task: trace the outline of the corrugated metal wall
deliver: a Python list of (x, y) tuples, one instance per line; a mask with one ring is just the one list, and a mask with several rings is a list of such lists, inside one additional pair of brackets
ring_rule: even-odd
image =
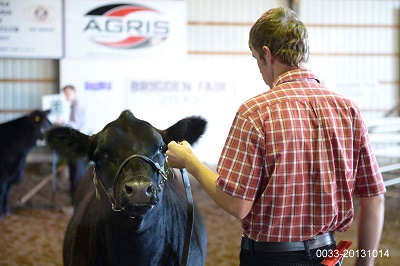
[(310, 63), (314, 69), (318, 69), (322, 78), (330, 87), (355, 100), (364, 111), (364, 115), (378, 117), (384, 115), (398, 104), (399, 96), (399, 67), (400, 53), (399, 49), (400, 13), (400, 1), (388, 0), (370, 1), (346, 0), (327, 0), (323, 1), (313, 0), (302, 0), (300, 7), (300, 12), (302, 19), (309, 29), (311, 52), (312, 56)]
[(248, 36), (251, 25), (267, 10), (273, 7), (280, 6), (286, 6), (287, 1), (269, 0), (252, 0), (248, 1), (240, 0), (188, 0), (188, 53), (190, 58), (196, 58), (214, 60), (245, 60), (249, 59), (251, 54), (248, 45)]
[[(318, 73), (323, 83), (356, 101), (367, 117), (381, 117), (399, 104), (399, 58), (400, 0), (301, 0), (292, 1), (294, 7), (309, 30), (311, 51), (311, 58), (309, 66)], [(188, 50), (189, 58), (194, 59), (223, 60), (233, 60), (238, 61), (251, 60), (247, 42), (249, 29), (256, 19), (265, 11), (270, 8), (280, 6), (288, 6), (291, 1), (268, 1), (252, 0), (248, 1), (234, 0), (193, 0), (188, 2)]]
[(54, 60), (40, 60), (6, 59), (0, 59), (0, 123), (6, 121), (13, 119), (31, 111), (33, 109), (41, 109), (41, 99), (42, 95), (51, 94), (58, 92), (58, 80), (59, 72), (58, 61)]
[[(310, 66), (317, 71), (323, 82), (347, 96), (352, 98), (359, 104), (366, 116), (382, 116), (399, 103), (399, 34), (400, 0), (298, 0), (295, 6), (310, 32), (311, 57)], [(288, 6), (290, 1), (275, 0), (187, 0), (188, 10), (188, 59), (231, 60), (240, 67), (240, 62), (252, 60), (248, 46), (248, 33), (251, 26), (258, 17), (269, 8), (280, 6)], [(0, 59), (0, 122), (10, 119), (28, 110), (41, 107), (41, 95), (58, 92), (58, 60), (28, 60)]]

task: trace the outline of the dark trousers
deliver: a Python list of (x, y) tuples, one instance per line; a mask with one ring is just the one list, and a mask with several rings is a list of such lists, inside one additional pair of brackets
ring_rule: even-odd
[(79, 183), (86, 171), (88, 163), (86, 159), (77, 159), (73, 160), (69, 160), (68, 163), (69, 172), (70, 186), (70, 191), (71, 203), (73, 204), (74, 202), (75, 194)]
[[(322, 265), (321, 262), (325, 259), (318, 255), (323, 253), (316, 250), (331, 250), (336, 248), (336, 244), (331, 244), (330, 246), (326, 246), (316, 249), (306, 250), (302, 251), (280, 252), (257, 252), (250, 250), (241, 250), (240, 255), (240, 266), (267, 266), (271, 265), (278, 266), (301, 266)], [(335, 265), (340, 266), (342, 262), (340, 262)]]

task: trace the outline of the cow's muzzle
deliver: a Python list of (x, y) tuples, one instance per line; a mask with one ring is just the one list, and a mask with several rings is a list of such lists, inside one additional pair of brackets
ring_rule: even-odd
[[(161, 192), (168, 177), (169, 171), (172, 171), (165, 162), (164, 168), (168, 169), (165, 171), (156, 163), (151, 159), (142, 155), (132, 155), (127, 158), (124, 161), (120, 166), (114, 178), (113, 183), (111, 188), (105, 189), (101, 181), (97, 178), (96, 169), (94, 171), (94, 176), (93, 180), (96, 188), (96, 197), (100, 199), (100, 194), (98, 190), (98, 185), (103, 188), (107, 195), (114, 211), (122, 211), (132, 218), (142, 218), (146, 212), (154, 207), (160, 201), (158, 196)], [(123, 169), (130, 160), (136, 158), (137, 158), (142, 160), (150, 165), (159, 179), (157, 183), (150, 181), (147, 176), (143, 176), (135, 177), (135, 181), (127, 181), (123, 184), (123, 188), (121, 190), (120, 197), (116, 198), (116, 182)]]
[(157, 188), (157, 184), (149, 179), (147, 176), (135, 176), (134, 181), (128, 181), (124, 182), (118, 193), (117, 200), (117, 208), (121, 209), (125, 213), (132, 218), (137, 218), (142, 216), (151, 209), (159, 203), (159, 192)]

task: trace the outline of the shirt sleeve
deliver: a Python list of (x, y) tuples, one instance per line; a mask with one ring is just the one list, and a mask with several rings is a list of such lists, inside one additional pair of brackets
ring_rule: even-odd
[(376, 196), (382, 194), (386, 192), (386, 190), (381, 173), (370, 143), (368, 133), (367, 133), (362, 136), (361, 147), (358, 166), (357, 171), (355, 189), (355, 195), (358, 197), (371, 197)]
[(255, 200), (258, 193), (262, 178), (265, 153), (264, 148), (265, 144), (263, 135), (260, 127), (258, 127), (254, 120), (246, 118), (237, 113), (231, 126), (230, 131), (225, 143), (217, 168), (219, 176), (216, 183), (220, 189), (233, 196), (247, 200)]

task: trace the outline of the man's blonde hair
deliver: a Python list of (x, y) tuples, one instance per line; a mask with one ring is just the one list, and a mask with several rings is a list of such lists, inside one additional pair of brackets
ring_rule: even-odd
[(258, 53), (261, 59), (264, 59), (265, 52), (262, 47), (266, 46), (271, 50), (272, 55), (279, 59), (281, 62), (291, 66), (300, 67), (301, 62), (307, 62), (309, 57), (308, 35), (306, 27), (299, 19), (299, 18), (295, 12), (288, 8), (275, 8), (269, 10), (262, 15), (251, 28), (249, 36), (249, 45), (250, 49), (255, 49)]

